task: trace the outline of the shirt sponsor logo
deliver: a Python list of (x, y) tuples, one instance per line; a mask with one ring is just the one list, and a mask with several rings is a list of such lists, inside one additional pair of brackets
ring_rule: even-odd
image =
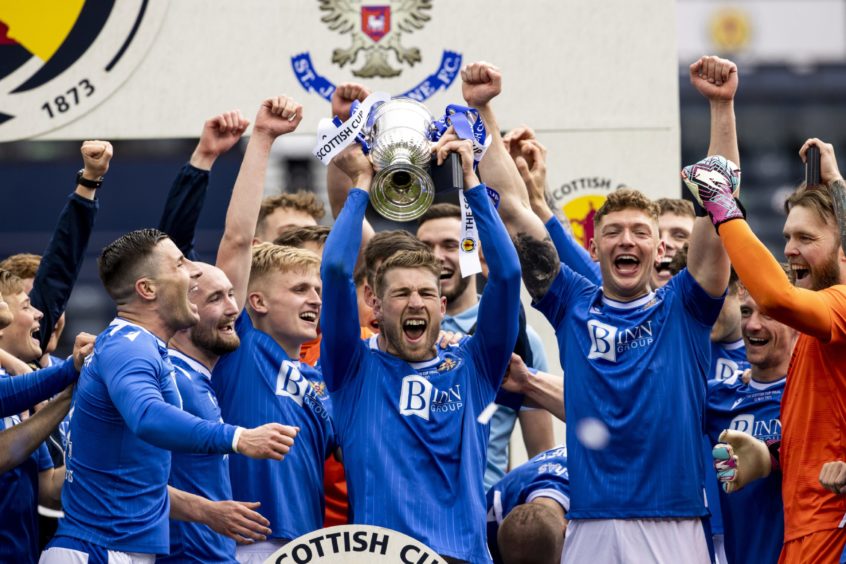
[(276, 395), (290, 398), (300, 406), (302, 406), (306, 391), (309, 386), (309, 382), (302, 374), (297, 366), (293, 363), (289, 361), (283, 361), (277, 376), (276, 389)]
[(729, 378), (734, 375), (735, 372), (739, 370), (738, 364), (732, 360), (725, 358), (718, 358), (715, 367), (714, 378), (717, 380), (724, 380)]
[(415, 415), (427, 421), (430, 421), (430, 412), (441, 413), (458, 412), (462, 410), (464, 405), (459, 383), (446, 390), (441, 390), (433, 386), (429, 380), (419, 375), (411, 375), (403, 377), (399, 407), (401, 415), (406, 416)]
[(752, 435), (761, 440), (777, 440), (781, 438), (782, 432), (780, 420), (776, 418), (772, 419), (758, 419), (752, 414), (743, 414), (735, 417), (729, 424), (729, 429), (740, 431)]
[(623, 353), (628, 350), (647, 347), (653, 343), (653, 329), (651, 320), (637, 326), (623, 329), (594, 320), (588, 320), (587, 325), (591, 341), (591, 348), (589, 352), (588, 359), (602, 358), (611, 362), (617, 362), (617, 355)]

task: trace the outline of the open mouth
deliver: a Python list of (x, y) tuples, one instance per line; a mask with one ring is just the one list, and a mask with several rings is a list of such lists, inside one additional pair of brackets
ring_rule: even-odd
[(409, 341), (418, 341), (424, 334), (427, 327), (427, 322), (422, 319), (408, 319), (403, 322), (403, 332)]
[(311, 311), (307, 311), (300, 314), (299, 318), (305, 321), (312, 323), (316, 323), (318, 317), (317, 312)]
[(218, 326), (218, 330), (222, 333), (227, 334), (232, 334), (235, 332), (234, 323), (232, 320)]
[(790, 267), (791, 272), (795, 280), (801, 280), (805, 278), (810, 274), (810, 270), (807, 266), (801, 265), (791, 264)]
[(374, 319), (371, 319), (368, 324), (370, 329), (375, 332), (379, 332), (379, 324), (378, 320)]
[(31, 338), (34, 342), (39, 344), (40, 346), (40, 328), (38, 327), (34, 327), (31, 331)]
[(639, 268), (640, 264), (640, 260), (633, 255), (627, 254), (620, 254), (614, 261), (614, 265), (619, 272), (623, 274), (631, 274), (636, 272)]
[(752, 337), (747, 336), (747, 342), (749, 346), (754, 347), (759, 347), (767, 345), (769, 343), (769, 339)]
[(672, 257), (663, 257), (660, 261), (656, 262), (655, 267), (656, 271), (660, 273), (669, 272), (671, 263), (672, 261)]
[(455, 271), (449, 270), (442, 270), (441, 274), (439, 279), (442, 281), (447, 280), (451, 278), (454, 272)]

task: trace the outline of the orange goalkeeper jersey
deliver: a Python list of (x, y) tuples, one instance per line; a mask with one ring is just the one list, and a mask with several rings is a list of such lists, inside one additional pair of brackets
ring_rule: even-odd
[(780, 456), (783, 475), (782, 487), (785, 519), (785, 543), (818, 531), (843, 527), (846, 522), (846, 496), (839, 496), (825, 490), (817, 480), (824, 462), (846, 458), (846, 285), (839, 285), (817, 292), (793, 287), (780, 266), (753, 234), (745, 221), (736, 220), (720, 225), (720, 235), (741, 281), (762, 311), (801, 332), (790, 363), (781, 409), (782, 437)]

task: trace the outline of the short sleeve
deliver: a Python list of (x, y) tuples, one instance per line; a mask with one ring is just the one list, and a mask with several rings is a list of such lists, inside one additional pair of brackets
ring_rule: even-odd
[(546, 293), (541, 300), (533, 303), (534, 307), (543, 314), (556, 330), (561, 325), (566, 314), (568, 304), (572, 303), (574, 296), (594, 291), (597, 286), (575, 272), (563, 263), (559, 271)]
[(713, 297), (704, 290), (686, 268), (672, 278), (665, 288), (678, 294), (678, 297), (686, 310), (690, 313), (693, 318), (701, 324), (710, 327), (715, 323), (720, 313), (725, 297), (725, 293), (719, 297)]

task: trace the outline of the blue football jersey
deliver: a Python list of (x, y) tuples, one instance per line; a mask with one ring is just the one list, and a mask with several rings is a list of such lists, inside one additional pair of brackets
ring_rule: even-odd
[(166, 488), (171, 466), (171, 449), (211, 453), (231, 453), (236, 427), (203, 420), (182, 411), (182, 402), (176, 385), (174, 368), (169, 360), (165, 343), (142, 327), (118, 318), (96, 340), (93, 355), (87, 359), (74, 393), (66, 451), (66, 475), (61, 497), (66, 517), (60, 521), (57, 536), (67, 536), (96, 544), (112, 550), (153, 554), (167, 554), (169, 550), (169, 501)]
[(572, 489), (570, 517), (574, 519), (669, 518), (701, 517), (707, 514), (704, 504), (703, 421), (707, 373), (710, 356), (710, 331), (724, 300), (709, 296), (685, 269), (662, 288), (630, 302), (619, 302), (604, 297), (601, 288), (563, 265), (547, 294), (535, 306), (544, 314), (556, 330), (565, 377), (565, 400)]
[(333, 403), (336, 425), (343, 452), (349, 491), (351, 523), (385, 526), (416, 538), (440, 554), (476, 563), (490, 561), (485, 539), (485, 506), (483, 482), (489, 426), (476, 421), (486, 406), (493, 401), (517, 339), (520, 275), (518, 256), (500, 220), (487, 198), (485, 187), (481, 185), (465, 192), (491, 272), (479, 305), (478, 328), (472, 337), (424, 362), (409, 362), (378, 349), (378, 336), (363, 342), (359, 337), (355, 290), (352, 275), (361, 239), (361, 226), (368, 200), (366, 192), (352, 190), (325, 246), (322, 268), (323, 291), (321, 363)]
[[(725, 534), (727, 556), (730, 562), (754, 562), (764, 564), (778, 562), (784, 536), (784, 523), (780, 472), (775, 472), (766, 478), (752, 482), (742, 489), (729, 495), (719, 491)], [(743, 384), (738, 372), (733, 377), (722, 381), (709, 383), (707, 402), (708, 433), (712, 443), (716, 443), (721, 432), (726, 428), (748, 433), (763, 441), (780, 441), (781, 437), (780, 406), (786, 378), (770, 383), (760, 383), (753, 380), (748, 384)]]
[[(232, 492), (229, 473), (228, 455), (172, 452), (170, 486), (205, 498), (211, 501), (232, 500)], [(216, 532), (205, 525), (191, 522), (170, 520), (170, 554), (166, 557), (158, 557), (157, 562), (235, 562), (235, 541)], [(185, 411), (205, 420), (222, 423), (221, 412), (211, 384), (211, 375), (208, 369), (196, 360), (174, 349), (168, 349), (169, 357), (176, 371), (176, 382), (182, 401), (182, 406)]]
[(224, 421), (246, 427), (255, 427), (271, 422), (300, 427), (293, 447), (283, 461), (249, 459), (237, 454), (230, 457), (229, 464), (234, 500), (262, 502), (257, 511), (270, 521), (271, 538), (292, 539), (322, 527), (324, 512), (323, 479), (325, 459), (334, 451), (336, 443), (331, 404), (320, 373), (315, 369), (288, 356), (279, 344), (268, 335), (254, 327), (247, 313), (243, 310), (236, 323), (236, 330), (242, 343), (237, 350), (220, 358), (213, 372), (212, 385), (217, 395)]
[(486, 494), (487, 512), (487, 535), (489, 547), (497, 562), (499, 552), (497, 542), (497, 535), (500, 524), (515, 507), (541, 497), (549, 498), (558, 502), (566, 514), (570, 506), (570, 489), (567, 465), (567, 448), (562, 445), (541, 453), (514, 469), (492, 487)]
[(711, 349), (711, 367), (708, 375), (709, 380), (722, 380), (730, 378), (738, 371), (743, 371), (749, 368), (750, 366), (746, 358), (746, 352), (744, 343), (741, 338), (736, 341), (730, 342), (712, 342)]
[[(54, 467), (46, 444), (42, 443), (22, 464), (0, 475), (0, 562), (28, 564), (37, 562), (39, 553), (38, 498), (39, 473)], [(17, 414), (0, 419), (0, 432), (19, 424), (21, 420)]]
[[(711, 365), (709, 371), (709, 382), (724, 380), (731, 377), (738, 371), (749, 369), (743, 338), (729, 342), (711, 342)], [(720, 489), (711, 458), (712, 441), (706, 433), (704, 442), (706, 489), (707, 504), (711, 514), (710, 521), (712, 534), (724, 534), (724, 528), (720, 503)]]

